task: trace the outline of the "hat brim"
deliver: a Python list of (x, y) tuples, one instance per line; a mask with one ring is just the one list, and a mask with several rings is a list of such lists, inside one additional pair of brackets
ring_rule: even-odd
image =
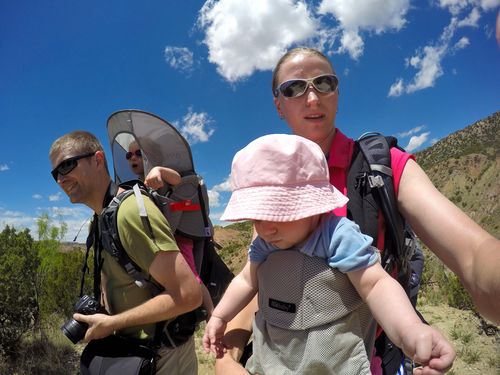
[(226, 221), (257, 220), (280, 222), (294, 221), (330, 211), (343, 206), (347, 203), (348, 198), (341, 193), (329, 183), (309, 184), (297, 186), (262, 186), (243, 188), (234, 191), (224, 212), (220, 219)]

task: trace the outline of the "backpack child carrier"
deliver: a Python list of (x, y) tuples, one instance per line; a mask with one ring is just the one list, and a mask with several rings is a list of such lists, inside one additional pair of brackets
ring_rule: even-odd
[[(383, 215), (385, 226), (384, 248), (382, 254), (382, 265), (386, 271), (395, 277), (411, 299), (415, 308), (420, 276), (423, 265), (423, 254), (412, 230), (405, 222), (398, 210), (392, 175), (390, 147), (396, 147), (402, 150), (397, 144), (397, 139), (393, 137), (385, 137), (378, 133), (368, 133), (363, 135), (356, 141), (347, 180), (347, 189), (349, 200), (347, 207), (347, 216), (358, 224), (362, 232), (371, 236), (377, 245), (379, 230), (379, 212)], [(376, 340), (377, 353), (382, 358), (384, 374), (395, 375), (404, 359), (404, 353), (398, 348), (382, 333)], [(412, 373), (411, 363), (407, 363), (407, 368), (405, 373)]]
[[(155, 115), (137, 110), (124, 110), (113, 113), (108, 120), (107, 127), (113, 158), (113, 164), (116, 184), (112, 183), (107, 194), (107, 206), (98, 218), (99, 236), (91, 234), (94, 244), (100, 237), (100, 244), (127, 272), (135, 280), (136, 286), (148, 289), (152, 297), (163, 291), (158, 284), (146, 278), (143, 272), (127, 254), (120, 241), (117, 226), (117, 213), (122, 201), (134, 193), (145, 232), (153, 239), (154, 235), (143, 202), (143, 196), (149, 197), (157, 206), (168, 220), (173, 233), (192, 239), (193, 243), (193, 252), (196, 269), (207, 288), (215, 305), (217, 304), (233, 276), (231, 272), (216, 252), (213, 237), (213, 227), (209, 217), (209, 206), (207, 190), (202, 178), (194, 171), (191, 151), (187, 142), (172, 125)], [(127, 162), (125, 156), (132, 142), (137, 142), (142, 152), (145, 176), (155, 166), (171, 167), (181, 175), (181, 182), (174, 187), (167, 184), (157, 191), (148, 188), (134, 175)], [(162, 332), (167, 336), (167, 342), (174, 346), (179, 345), (190, 337), (196, 328), (198, 323), (204, 317), (198, 309), (167, 322), (164, 330), (162, 324), (157, 324), (155, 342)], [(116, 196), (118, 187), (122, 187), (126, 190)], [(94, 292), (99, 281), (94, 280)]]

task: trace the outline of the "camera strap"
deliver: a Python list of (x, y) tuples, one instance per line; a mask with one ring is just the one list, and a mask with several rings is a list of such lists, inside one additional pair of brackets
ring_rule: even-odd
[[(80, 287), (80, 297), (82, 297), (84, 293), (85, 274), (89, 272), (88, 263), (88, 259), (91, 247), (94, 247), (94, 275), (93, 291), (95, 299), (100, 300), (100, 296), (101, 272), (103, 260), (102, 255), (102, 244), (100, 240), (98, 222), (98, 216), (95, 212), (91, 223), (89, 233), (86, 240), (86, 253), (84, 263), (82, 269), (82, 275)], [(112, 180), (108, 187), (103, 200), (103, 207), (107, 207), (118, 191), (118, 187)]]

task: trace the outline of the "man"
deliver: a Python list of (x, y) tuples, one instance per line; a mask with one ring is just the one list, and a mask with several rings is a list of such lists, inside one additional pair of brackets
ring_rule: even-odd
[[(119, 263), (105, 251), (102, 251), (101, 286), (101, 299), (109, 315), (101, 314), (87, 315), (75, 314), (73, 318), (89, 325), (83, 341), (102, 338), (117, 332), (122, 335), (143, 339), (152, 339), (155, 331), (155, 323), (173, 318), (198, 307), (201, 302), (200, 288), (192, 272), (179, 251), (167, 221), (152, 201), (144, 196), (145, 206), (156, 238), (151, 239), (145, 231), (139, 215), (135, 197), (131, 195), (122, 202), (117, 215), (117, 222), (119, 237), (128, 255), (148, 275), (163, 287), (165, 291), (152, 298), (147, 288), (139, 288)], [(85, 131), (75, 131), (61, 137), (52, 144), (49, 155), (53, 169), (52, 176), (67, 195), (72, 203), (83, 203), (99, 215), (109, 202), (112, 183), (102, 146), (95, 136)], [(197, 374), (197, 364), (193, 336), (185, 343), (174, 348), (164, 344), (158, 351), (157, 374)]]

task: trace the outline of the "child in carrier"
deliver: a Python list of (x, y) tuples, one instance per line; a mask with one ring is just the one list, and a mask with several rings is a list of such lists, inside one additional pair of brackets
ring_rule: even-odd
[[(172, 186), (178, 185), (181, 181), (181, 177), (178, 172), (170, 168), (159, 166), (152, 168), (145, 178), (144, 175), (144, 164), (142, 158), (142, 152), (137, 142), (133, 141), (129, 146), (129, 150), (125, 155), (131, 169), (145, 185), (155, 189), (162, 188), (166, 182)], [(203, 298), (202, 306), (207, 311), (207, 322), (214, 308), (210, 294), (200, 277), (196, 269), (193, 252), (193, 241), (189, 238), (175, 233), (174, 237), (181, 253), (191, 269), (201, 286)]]
[[(440, 374), (449, 370), (455, 357), (455, 350), (437, 330), (421, 322), (402, 288), (380, 265), (378, 249), (371, 246), (372, 238), (362, 234), (356, 224), (346, 218), (334, 216), (331, 211), (346, 204), (348, 199), (330, 184), (328, 166), (322, 150), (316, 143), (295, 135), (269, 135), (257, 139), (238, 152), (233, 159), (231, 175), (232, 195), (221, 219), (229, 221), (251, 220), (258, 235), (250, 246), (248, 260), (242, 271), (234, 278), (206, 326), (203, 341), (204, 350), (220, 357), (225, 349), (222, 340), (227, 323), (258, 293), (259, 309), (254, 322), (253, 355), (247, 363), (247, 371), (260, 374), (308, 373), (315, 374), (370, 374), (369, 360), (372, 352), (376, 326), (372, 314), (395, 344), (402, 348), (407, 355), (423, 367), (415, 370), (415, 374), (432, 373)], [(272, 267), (285, 261), (288, 267)]]

